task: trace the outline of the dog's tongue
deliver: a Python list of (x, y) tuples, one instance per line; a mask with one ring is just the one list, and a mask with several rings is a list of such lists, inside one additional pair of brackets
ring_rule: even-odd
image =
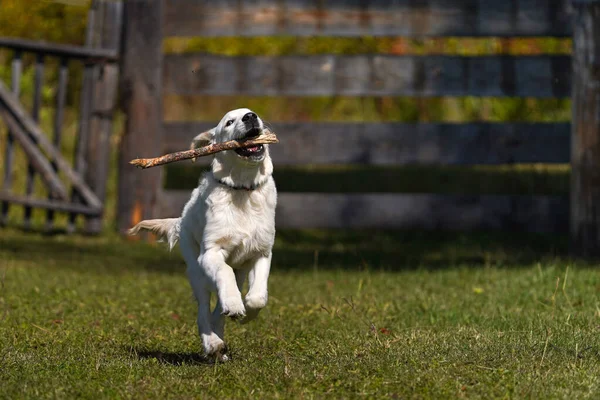
[(255, 152), (259, 150), (260, 146), (261, 145), (256, 145), (258, 146), (247, 147), (246, 149), (251, 152)]

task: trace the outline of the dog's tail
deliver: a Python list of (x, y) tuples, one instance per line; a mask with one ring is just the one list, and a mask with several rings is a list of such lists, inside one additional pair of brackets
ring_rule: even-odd
[(128, 235), (134, 235), (138, 234), (140, 230), (147, 230), (157, 235), (160, 241), (166, 240), (168, 243), (171, 250), (174, 247), (179, 238), (181, 218), (168, 218), (166, 219), (160, 219), (144, 220), (137, 224), (132, 228), (128, 230)]

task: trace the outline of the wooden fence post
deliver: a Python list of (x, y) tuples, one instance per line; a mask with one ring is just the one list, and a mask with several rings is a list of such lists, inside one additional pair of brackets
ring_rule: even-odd
[(574, 19), (573, 26), (573, 55), (572, 134), (571, 164), (572, 168), (571, 183), (571, 244), (574, 255), (586, 257), (600, 257), (600, 0), (573, 0)]
[[(90, 129), (86, 152), (86, 160), (88, 167), (85, 171), (85, 181), (104, 204), (106, 195), (106, 187), (108, 178), (110, 159), (110, 140), (112, 131), (114, 112), (116, 105), (119, 68), (117, 64), (107, 63), (94, 68), (93, 85), (92, 117), (90, 123)], [(119, 1), (101, 1), (98, 5), (97, 27), (94, 31), (97, 37), (92, 40), (96, 47), (118, 51), (120, 46), (123, 9), (123, 3)], [(102, 230), (102, 216), (86, 217), (85, 232), (93, 234), (98, 233)]]
[(156, 208), (161, 187), (162, 179), (161, 169), (141, 171), (130, 165), (129, 161), (134, 158), (161, 155), (162, 139), (162, 81), (161, 77), (162, 57), (162, 0), (137, 0), (124, 2), (124, 28), (121, 56), (121, 72), (120, 89), (122, 105), (126, 115), (125, 132), (120, 144), (117, 216), (117, 229), (122, 232), (144, 218), (151, 218)]

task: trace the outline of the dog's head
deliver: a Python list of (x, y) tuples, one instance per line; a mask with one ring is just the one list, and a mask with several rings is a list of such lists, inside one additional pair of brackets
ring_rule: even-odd
[[(246, 108), (242, 108), (230, 111), (226, 114), (215, 128), (200, 134), (193, 139), (191, 146), (192, 149), (208, 145), (209, 144), (256, 137), (260, 135), (264, 128), (262, 120), (252, 111)], [(228, 157), (235, 157), (246, 162), (253, 163), (259, 163), (265, 159), (268, 155), (268, 145), (257, 145), (257, 146), (227, 151), (221, 153)]]

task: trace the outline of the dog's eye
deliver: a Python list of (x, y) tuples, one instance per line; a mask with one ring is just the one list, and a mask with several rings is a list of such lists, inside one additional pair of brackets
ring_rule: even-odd
[(235, 120), (228, 120), (226, 123), (225, 127), (226, 125), (226, 127), (231, 125), (234, 121)]

